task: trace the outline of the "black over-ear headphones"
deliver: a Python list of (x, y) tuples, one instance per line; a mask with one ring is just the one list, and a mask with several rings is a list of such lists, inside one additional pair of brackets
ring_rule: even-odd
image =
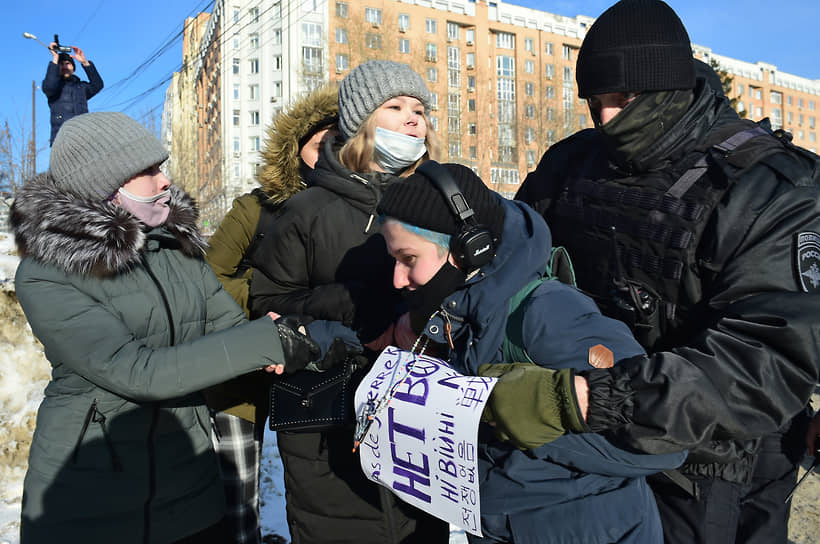
[(459, 231), (451, 236), (450, 251), (458, 267), (467, 273), (471, 272), (489, 263), (495, 255), (495, 240), (491, 232), (484, 226), (477, 223), (472, 210), (448, 170), (436, 161), (428, 160), (416, 168), (416, 172), (420, 173), (429, 179), (433, 184), (443, 195), (450, 209), (459, 220), (460, 226)]

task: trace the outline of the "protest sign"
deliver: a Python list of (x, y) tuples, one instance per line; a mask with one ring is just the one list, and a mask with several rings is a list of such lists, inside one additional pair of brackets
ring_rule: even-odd
[(361, 466), (368, 478), (386, 487), (403, 500), (435, 516), (481, 537), (479, 483), (477, 479), (477, 433), (481, 414), (496, 380), (492, 378), (461, 375), (441, 360), (404, 351), (391, 346), (384, 350), (356, 391), (355, 402), (357, 416), (361, 416), (359, 433)]

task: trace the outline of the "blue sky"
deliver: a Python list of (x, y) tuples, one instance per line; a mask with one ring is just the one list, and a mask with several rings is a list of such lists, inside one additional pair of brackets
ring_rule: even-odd
[[(106, 88), (90, 102), (91, 111), (120, 110), (138, 118), (150, 111), (159, 111), (170, 74), (181, 66), (181, 40), (174, 37), (181, 32), (184, 18), (203, 10), (210, 11), (211, 0), (6, 0), (0, 23), (0, 43), (6, 54), (6, 63), (0, 83), (0, 122), (7, 120), (14, 134), (24, 125), (30, 131), (32, 108), (32, 80), (37, 87), (35, 95), (37, 146), (47, 150), (49, 129), (47, 100), (39, 88), (51, 55), (40, 43), (22, 38), (22, 32), (30, 32), (47, 44), (57, 32), (63, 44), (78, 45), (95, 64), (103, 77)], [(776, 65), (780, 70), (814, 79), (820, 79), (820, 33), (817, 29), (820, 18), (820, 0), (781, 0), (775, 3), (762, 0), (669, 0), (669, 4), (678, 12), (695, 43), (710, 47), (715, 53), (751, 62), (760, 60)], [(597, 16), (614, 2), (610, 0), (516, 0), (517, 4), (569, 16), (582, 15)], [(38, 155), (38, 168), (43, 169), (48, 156), (46, 150)], [(78, 72), (85, 79), (83, 71), (78, 67)]]

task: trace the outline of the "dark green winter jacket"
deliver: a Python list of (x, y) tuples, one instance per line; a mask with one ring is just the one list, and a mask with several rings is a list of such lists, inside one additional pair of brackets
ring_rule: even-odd
[(11, 220), (22, 259), (14, 281), (22, 308), (53, 369), (38, 415), (24, 487), (21, 529), (21, 543), (61, 541), (91, 543), (171, 542), (215, 524), (224, 514), (223, 488), (209, 436), (209, 416), (200, 389), (284, 359), (274, 324), (266, 317), (250, 323), (201, 257), (203, 244), (195, 226), (197, 212), (191, 199), (177, 188), (172, 188), (171, 212), (165, 226), (144, 233), (142, 223), (112, 203), (82, 200), (57, 188), (45, 174), (24, 185), (13, 206)]

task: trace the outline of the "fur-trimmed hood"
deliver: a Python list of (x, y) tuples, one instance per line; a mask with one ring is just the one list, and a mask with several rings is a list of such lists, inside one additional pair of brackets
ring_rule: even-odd
[[(107, 201), (101, 202), (77, 197), (57, 186), (49, 173), (43, 173), (27, 182), (17, 194), (10, 213), (10, 220), (20, 257), (31, 257), (69, 272), (84, 275), (109, 276), (128, 269), (138, 261), (148, 236), (144, 225), (135, 217), (115, 204)], [(175, 240), (182, 252), (189, 256), (200, 257), (204, 254), (205, 243), (196, 226), (198, 210), (192, 198), (179, 188), (171, 186), (170, 212), (166, 223), (156, 230), (163, 232), (170, 241)]]
[(306, 186), (301, 177), (300, 172), (299, 141), (318, 123), (327, 118), (338, 114), (338, 90), (336, 85), (326, 85), (292, 103), (288, 108), (277, 115), (267, 132), (267, 143), (262, 154), (263, 163), (258, 180), (264, 191), (274, 203), (282, 202)]

